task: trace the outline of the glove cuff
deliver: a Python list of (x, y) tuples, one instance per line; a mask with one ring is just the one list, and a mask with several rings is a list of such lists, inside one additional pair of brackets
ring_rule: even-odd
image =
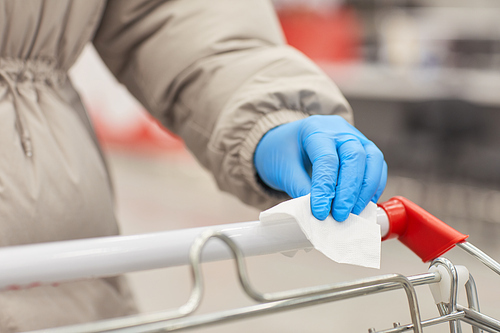
[(264, 135), (270, 130), (280, 125), (302, 119), (306, 118), (310, 115), (300, 111), (284, 110), (268, 113), (259, 119), (248, 133), (246, 139), (242, 142), (239, 155), (239, 161), (242, 168), (241, 171), (244, 179), (254, 190), (267, 196), (276, 199), (276, 203), (285, 199), (289, 199), (289, 197), (286, 193), (272, 189), (263, 183), (257, 173), (253, 160), (255, 151), (258, 144)]

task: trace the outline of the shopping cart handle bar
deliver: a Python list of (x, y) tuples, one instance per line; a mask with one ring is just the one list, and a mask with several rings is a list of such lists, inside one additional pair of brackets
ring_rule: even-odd
[[(221, 231), (235, 241), (245, 256), (251, 256), (283, 252), (284, 253), (313, 247), (293, 218), (267, 224), (257, 221), (184, 229), (137, 235), (105, 237), (37, 244), (0, 248), (0, 289), (17, 289), (36, 286), (42, 284), (53, 284), (66, 281), (90, 278), (113, 276), (136, 271), (186, 265), (189, 264), (189, 250), (196, 237), (206, 230)], [(214, 261), (232, 258), (231, 251), (220, 242), (215, 240), (208, 243), (203, 252), (202, 261)], [(385, 234), (389, 229), (387, 214), (379, 207), (377, 220)]]
[(386, 212), (389, 222), (389, 230), (381, 240), (396, 238), (400, 241), (420, 257), (425, 262), (430, 261), (442, 255), (452, 248), (458, 243), (464, 242), (468, 237), (449, 226), (417, 205), (404, 197), (398, 196), (378, 205)]
[[(234, 240), (245, 256), (251, 256), (292, 251), (313, 247), (293, 218), (270, 224), (263, 224), (258, 221), (228, 224), (126, 236), (113, 236), (8, 247), (0, 248), (0, 290), (33, 287), (42, 284), (56, 284), (60, 282), (90, 278), (114, 276), (130, 272), (185, 265), (189, 263), (189, 251), (194, 241), (200, 234), (209, 229), (222, 232)], [(203, 252), (202, 261), (215, 261), (233, 258), (228, 246), (217, 240), (209, 241)]]
[[(105, 237), (0, 248), (0, 289), (15, 289), (79, 279), (113, 276), (136, 271), (184, 265), (189, 264), (189, 250), (196, 237), (208, 229), (222, 232), (234, 240), (245, 256), (251, 256), (292, 251), (313, 247), (293, 218), (267, 224), (256, 221), (169, 231), (138, 235)], [(397, 197), (379, 205), (377, 212), (377, 222), (381, 227), (383, 240), (397, 237), (425, 261), (432, 260), (467, 237), (448, 226), (406, 199)], [(212, 241), (205, 247), (202, 258), (204, 262), (228, 259), (232, 257), (231, 251), (219, 241)]]

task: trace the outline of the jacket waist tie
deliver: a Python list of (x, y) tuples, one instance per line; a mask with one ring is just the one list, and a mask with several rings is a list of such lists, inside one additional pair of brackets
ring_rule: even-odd
[(14, 109), (16, 116), (16, 125), (20, 135), (20, 139), (22, 148), (24, 152), (27, 157), (32, 157), (33, 153), (31, 137), (30, 133), (23, 115), (19, 110), (18, 103), (19, 94), (18, 93), (15, 82), (14, 82), (6, 71), (0, 68), (0, 77), (5, 81), (7, 88), (11, 91), (13, 98), (13, 103)]

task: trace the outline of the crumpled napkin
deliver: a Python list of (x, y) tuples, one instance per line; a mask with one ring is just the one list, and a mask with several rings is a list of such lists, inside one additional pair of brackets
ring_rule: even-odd
[(292, 217), (295, 219), (306, 236), (315, 248), (324, 254), (329, 258), (339, 263), (344, 263), (380, 269), (381, 237), (380, 227), (376, 222), (376, 205), (370, 202), (364, 210), (358, 215), (350, 214), (346, 221), (342, 222), (336, 222), (330, 214), (324, 221), (316, 219), (312, 214), (310, 206), (310, 195), (306, 195), (295, 199), (288, 200), (260, 213), (259, 219), (263, 223), (271, 223)]

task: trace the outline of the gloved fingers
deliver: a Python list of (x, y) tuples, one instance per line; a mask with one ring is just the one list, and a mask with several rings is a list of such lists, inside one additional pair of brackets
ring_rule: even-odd
[(335, 145), (333, 139), (321, 133), (317, 133), (307, 136), (303, 141), (303, 147), (312, 164), (311, 209), (314, 216), (320, 220), (324, 220), (330, 213), (332, 205), (332, 201), (335, 196), (335, 189), (337, 182), (338, 171), (339, 165), (339, 161)]
[(334, 155), (325, 155), (317, 159), (313, 164), (311, 195), (311, 209), (313, 214), (317, 219), (322, 220), (326, 219), (330, 213), (332, 206), (332, 201), (336, 195), (335, 191), (337, 180), (339, 162), (336, 154)]
[(384, 157), (381, 151), (370, 141), (363, 146), (366, 152), (366, 165), (364, 177), (358, 199), (352, 211), (353, 214), (359, 215), (376, 193), (382, 178), (384, 163)]
[(375, 194), (372, 199), (373, 202), (376, 203), (382, 194), (386, 186), (388, 174), (388, 170), (387, 163), (384, 161), (383, 165), (382, 176), (377, 190)]
[(284, 169), (289, 169), (283, 173), (284, 177), (283, 182), (284, 190), (290, 197), (295, 198), (309, 194), (311, 191), (311, 179), (304, 166), (297, 161), (292, 160)]
[(333, 202), (332, 215), (336, 221), (343, 221), (347, 219), (358, 199), (365, 174), (366, 158), (366, 153), (363, 146), (359, 140), (352, 138), (340, 143), (337, 148), (338, 150), (340, 164), (338, 180), (335, 192), (335, 198)]

